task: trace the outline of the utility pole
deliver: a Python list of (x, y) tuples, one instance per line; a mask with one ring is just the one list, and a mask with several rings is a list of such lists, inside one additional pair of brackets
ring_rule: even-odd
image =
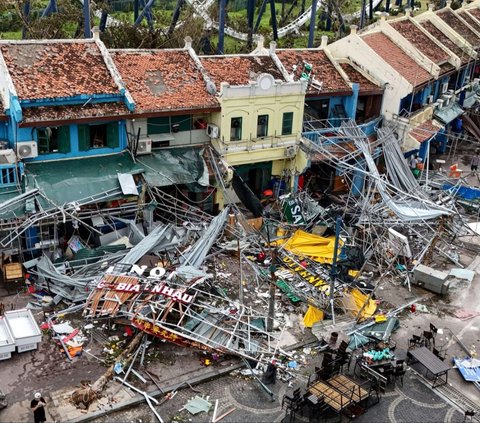
[(277, 254), (276, 250), (271, 248), (268, 220), (265, 218), (265, 226), (267, 230), (267, 238), (268, 246), (270, 250), (270, 254), (271, 260), (269, 268), (270, 272), (269, 299), (268, 309), (267, 328), (267, 332), (273, 331), (274, 321), (275, 305), (276, 283), (276, 274), (275, 276), (276, 268), (275, 263)]
[(271, 263), (269, 268), (270, 272), (269, 298), (268, 316), (267, 325), (267, 332), (273, 331), (274, 321), (275, 305), (276, 283), (276, 277), (275, 273), (276, 271), (276, 267), (274, 263), (276, 259), (276, 251), (272, 249), (271, 254)]
[(341, 217), (337, 217), (336, 222), (335, 231), (335, 235), (334, 252), (331, 270), (330, 275), (330, 281), (329, 298), (331, 307), (332, 319), (333, 324), (335, 324), (334, 303), (334, 295), (336, 276), (336, 269), (338, 250), (339, 241), (342, 222)]

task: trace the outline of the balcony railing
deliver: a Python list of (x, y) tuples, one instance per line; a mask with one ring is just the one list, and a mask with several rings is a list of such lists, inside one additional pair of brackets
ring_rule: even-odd
[(225, 142), (227, 141), (220, 140), (216, 143), (220, 154), (248, 151), (259, 151), (267, 149), (287, 147), (294, 145), (297, 143), (295, 135), (294, 135), (280, 137), (276, 136), (269, 136), (247, 140), (231, 141)]

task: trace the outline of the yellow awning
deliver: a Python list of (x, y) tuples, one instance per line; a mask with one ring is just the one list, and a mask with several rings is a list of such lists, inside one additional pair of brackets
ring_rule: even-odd
[[(322, 263), (332, 263), (333, 259), (335, 243), (335, 236), (323, 237), (305, 232), (301, 230), (297, 230), (284, 245), (284, 248), (288, 251), (298, 256), (307, 257), (315, 261)], [(339, 241), (339, 246), (341, 246), (343, 242)], [(338, 253), (340, 253), (340, 249), (339, 247)]]

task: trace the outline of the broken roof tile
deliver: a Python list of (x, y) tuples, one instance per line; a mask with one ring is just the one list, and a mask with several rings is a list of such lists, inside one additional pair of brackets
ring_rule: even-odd
[(274, 79), (285, 81), (283, 76), (273, 60), (270, 56), (260, 56), (241, 55), (237, 56), (200, 56), (200, 59), (205, 69), (212, 79), (216, 86), (217, 90), (220, 90), (220, 83), (226, 82), (233, 86), (238, 85), (246, 85), (251, 81), (255, 81), (260, 74), (265, 73), (272, 75)]
[(410, 56), (394, 43), (391, 39), (381, 32), (377, 32), (375, 33), (363, 35), (362, 38), (366, 44), (380, 56), (387, 63), (393, 68), (409, 82), (416, 87), (428, 81), (432, 77), (429, 73), (413, 60)]
[(427, 120), (421, 124), (410, 131), (409, 134), (416, 140), (421, 143), (429, 139), (438, 132), (441, 128), (434, 124), (432, 120)]
[(0, 49), (17, 92), (19, 100), (48, 99), (71, 97), (80, 95), (109, 94), (118, 94), (119, 90), (105, 63), (100, 50), (95, 42), (74, 42), (50, 41), (42, 42), (9, 42), (0, 43)]
[(465, 11), (458, 12), (458, 15), (470, 25), (475, 31), (480, 32), (480, 24), (467, 13), (467, 11), (463, 10)]
[(461, 59), (461, 63), (463, 64), (469, 61), (470, 57), (454, 42), (449, 38), (430, 21), (425, 21), (420, 23), (422, 27), (428, 31), (431, 35), (441, 43), (448, 49), (457, 56)]
[(89, 103), (85, 105), (51, 106), (33, 107), (23, 108), (23, 124), (29, 124), (39, 122), (50, 122), (71, 120), (90, 119), (112, 117), (118, 118), (120, 116), (125, 116), (131, 114), (123, 102), (109, 102), (107, 103)]
[(345, 72), (349, 78), (351, 82), (358, 83), (360, 86), (360, 93), (368, 91), (374, 91), (383, 92), (381, 86), (376, 84), (366, 77), (354, 67), (349, 63), (341, 63), (340, 65)]
[(120, 74), (135, 102), (139, 112), (153, 112), (179, 110), (189, 110), (219, 107), (216, 97), (207, 92), (202, 74), (187, 51), (181, 50), (111, 50), (110, 52)]
[[(295, 80), (299, 79), (303, 71), (303, 64), (306, 62), (312, 65), (311, 76), (317, 81), (322, 84), (322, 88), (321, 93), (332, 93), (339, 92), (343, 93), (352, 91), (351, 88), (328, 57), (323, 50), (315, 49), (280, 49), (275, 52), (289, 74), (292, 73), (295, 65), (296, 67), (295, 76)], [(318, 95), (318, 90), (311, 85), (308, 85), (307, 94), (314, 94)]]
[(408, 19), (398, 21), (390, 23), (390, 25), (422, 53), (435, 63), (438, 64), (448, 61), (449, 57), (448, 53), (446, 52), (439, 46), (426, 34), (421, 31), (413, 22)]
[(468, 13), (478, 20), (480, 20), (480, 8), (470, 8), (469, 10), (468, 8)]
[(480, 45), (480, 37), (473, 31), (468, 27), (465, 24), (452, 10), (448, 9), (443, 9), (435, 13), (439, 17), (459, 34), (463, 38), (469, 43), (475, 47)]

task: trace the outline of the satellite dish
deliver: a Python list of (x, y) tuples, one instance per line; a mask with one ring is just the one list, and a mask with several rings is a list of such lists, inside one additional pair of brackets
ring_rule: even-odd
[(215, 84), (210, 80), (206, 82), (206, 88), (208, 93), (212, 95), (216, 95), (217, 93)]
[(263, 90), (267, 90), (271, 88), (274, 84), (274, 77), (269, 74), (262, 74), (258, 76), (257, 81), (258, 86)]

